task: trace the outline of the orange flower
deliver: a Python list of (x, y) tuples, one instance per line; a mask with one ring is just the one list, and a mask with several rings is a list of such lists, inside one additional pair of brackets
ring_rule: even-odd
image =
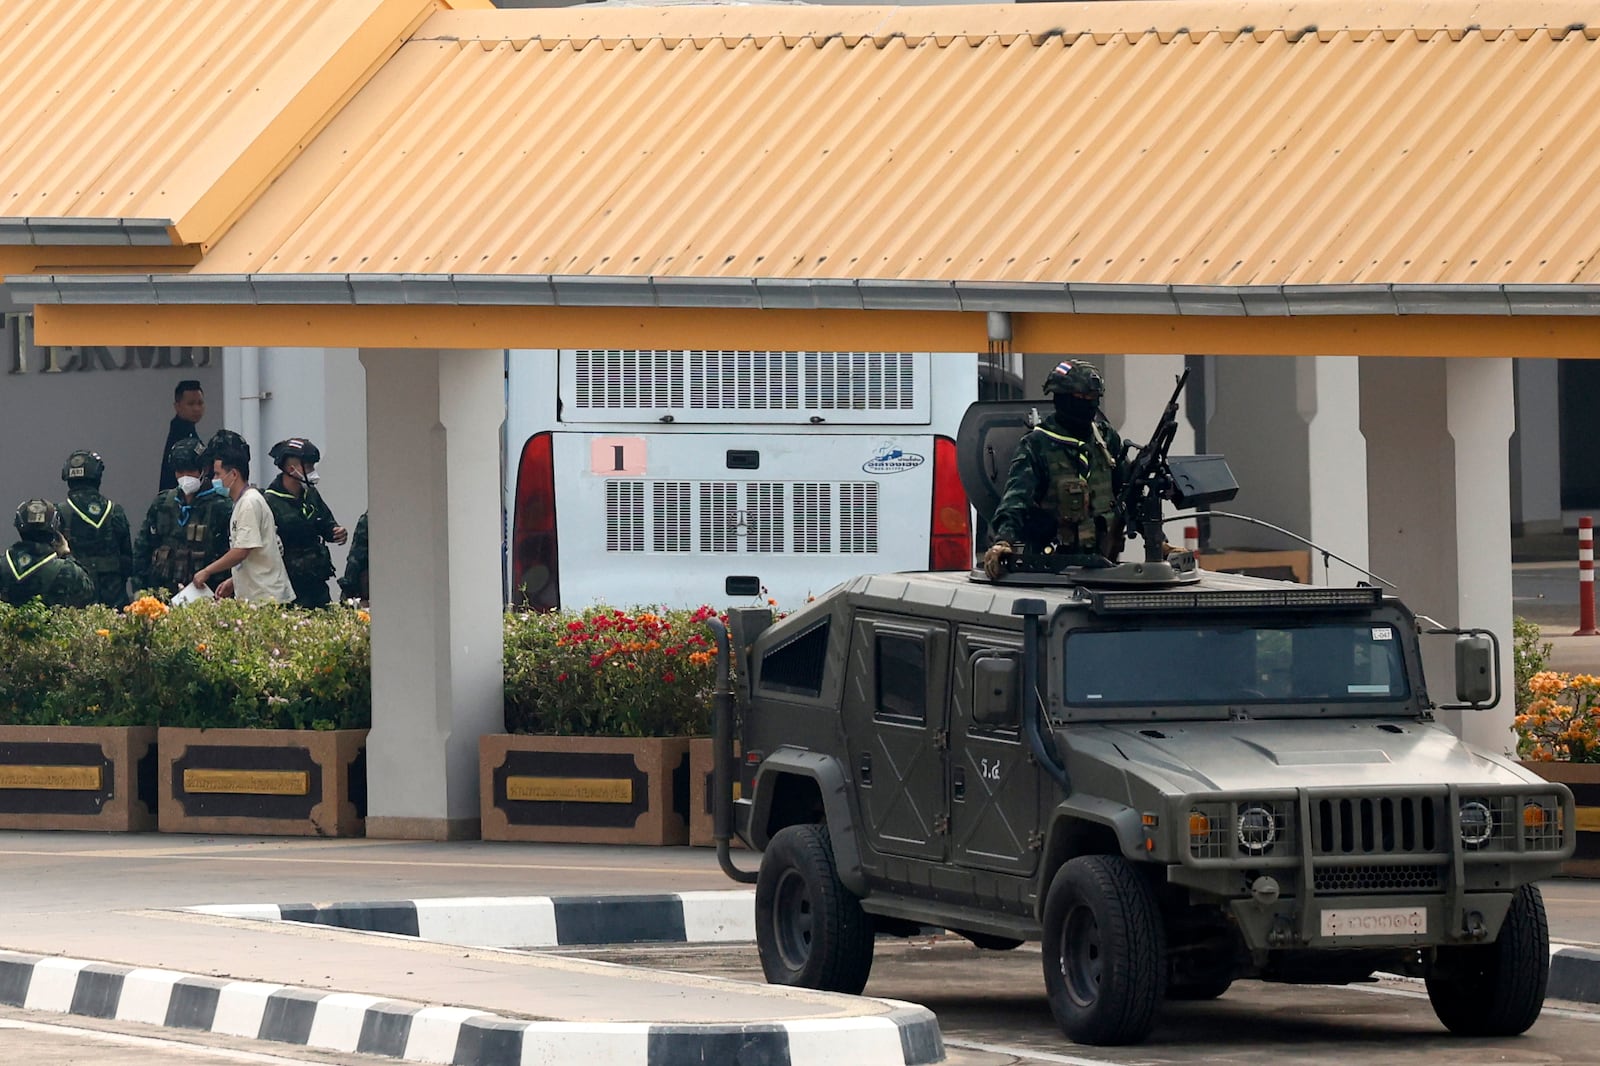
[(97, 635), (104, 637), (108, 637), (111, 635), (109, 629), (101, 628), (96, 630)]
[(359, 609), (356, 613), (359, 620), (363, 623), (370, 623), (371, 617), (369, 612), (364, 609)]
[(196, 643), (196, 650), (202, 653), (207, 650), (207, 645), (204, 643)]

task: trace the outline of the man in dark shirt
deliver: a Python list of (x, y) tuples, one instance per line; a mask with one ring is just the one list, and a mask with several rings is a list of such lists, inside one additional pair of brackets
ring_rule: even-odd
[(162, 452), (162, 462), (158, 492), (163, 492), (177, 487), (176, 475), (169, 462), (172, 446), (180, 440), (191, 438), (200, 439), (196, 425), (204, 417), (205, 403), (203, 390), (198, 380), (186, 379), (177, 384), (174, 390), (174, 416), (170, 423), (168, 436)]

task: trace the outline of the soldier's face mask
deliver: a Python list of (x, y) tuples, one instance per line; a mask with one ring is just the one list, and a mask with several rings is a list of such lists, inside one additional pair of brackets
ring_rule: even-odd
[(1064, 422), (1081, 424), (1091, 421), (1099, 410), (1098, 397), (1058, 393), (1053, 396), (1057, 417)]
[(202, 484), (202, 480), (196, 476), (185, 475), (177, 477), (177, 483), (180, 491), (186, 495), (191, 495), (198, 491)]

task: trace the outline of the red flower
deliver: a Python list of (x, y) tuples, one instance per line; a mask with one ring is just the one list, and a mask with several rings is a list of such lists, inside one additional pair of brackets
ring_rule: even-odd
[(666, 683), (673, 683), (675, 680), (675, 674), (670, 671), (661, 674), (661, 680)]
[(556, 680), (559, 682), (563, 682), (567, 681), (569, 676), (566, 672), (562, 672), (558, 674)]
[(664, 648), (663, 653), (667, 656), (675, 656), (680, 652), (681, 648), (676, 646)]
[(604, 661), (606, 656), (602, 654), (597, 654), (590, 657), (589, 664), (591, 668), (599, 668)]
[(575, 633), (583, 632), (585, 628), (584, 623), (580, 620), (573, 620), (567, 624), (567, 631)]

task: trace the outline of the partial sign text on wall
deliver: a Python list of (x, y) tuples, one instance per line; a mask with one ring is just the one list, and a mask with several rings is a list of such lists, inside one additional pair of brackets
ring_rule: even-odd
[(117, 347), (95, 346), (41, 347), (34, 344), (32, 315), (24, 313), (4, 314), (0, 327), (0, 358), (11, 375), (38, 373), (51, 374), (92, 371), (162, 370), (205, 368), (211, 365), (214, 349), (203, 347)]

